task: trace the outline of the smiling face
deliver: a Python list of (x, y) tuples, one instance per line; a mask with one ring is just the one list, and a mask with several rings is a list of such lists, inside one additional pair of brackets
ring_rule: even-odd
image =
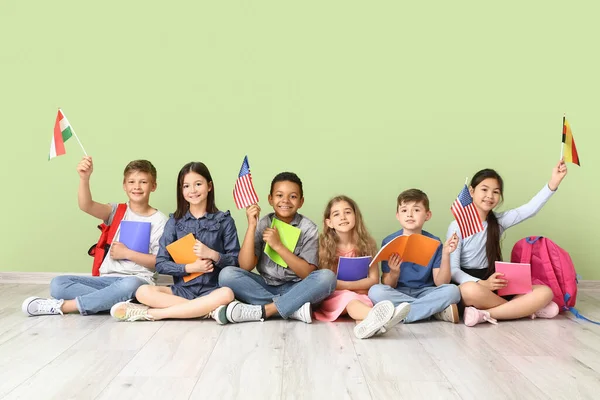
[(425, 205), (421, 202), (417, 201), (403, 201), (398, 207), (396, 217), (405, 232), (403, 233), (420, 233), (425, 222), (431, 218), (431, 211), (427, 210)]
[(470, 191), (475, 207), (487, 214), (496, 207), (502, 198), (502, 189), (500, 184), (496, 178), (486, 178), (476, 185), (475, 188), (470, 187)]
[(344, 201), (337, 201), (331, 208), (329, 218), (325, 221), (328, 227), (335, 230), (338, 233), (344, 233), (351, 232), (355, 228), (356, 220), (356, 215), (354, 210), (348, 202)]
[(183, 176), (182, 192), (184, 199), (188, 202), (190, 206), (206, 205), (208, 194), (212, 189), (212, 185), (201, 175), (192, 171)]
[(275, 182), (271, 193), (268, 197), (269, 204), (273, 207), (276, 217), (280, 220), (289, 223), (293, 220), (298, 210), (302, 207), (304, 200), (301, 194), (301, 188), (297, 183), (285, 180), (283, 181)]
[(124, 179), (123, 188), (130, 202), (138, 204), (147, 205), (149, 201), (150, 194), (156, 189), (156, 183), (151, 174), (150, 173), (133, 170), (134, 171), (129, 172)]

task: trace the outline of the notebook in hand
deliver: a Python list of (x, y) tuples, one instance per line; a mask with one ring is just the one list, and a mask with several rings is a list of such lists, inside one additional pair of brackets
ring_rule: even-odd
[(118, 241), (122, 243), (130, 249), (143, 254), (148, 254), (149, 252), (150, 237), (151, 231), (151, 222), (131, 221), (121, 221), (120, 226), (119, 239)]
[[(277, 219), (274, 217), (271, 224), (271, 228), (276, 228), (279, 234), (280, 239), (282, 243), (287, 249), (293, 253), (299, 239), (301, 233), (300, 229)], [(288, 267), (287, 263), (282, 259), (280, 255), (267, 244), (266, 245), (264, 251), (272, 261), (284, 268)]]
[(496, 261), (495, 264), (496, 271), (505, 275), (500, 277), (507, 280), (507, 286), (498, 290), (497, 294), (500, 296), (523, 294), (528, 293), (532, 291), (531, 266), (530, 264), (500, 262)]
[(439, 241), (420, 234), (414, 234), (407, 236), (399, 236), (395, 238), (382, 247), (373, 259), (370, 265), (383, 261), (387, 261), (393, 253), (399, 254), (403, 262), (411, 262), (423, 266), (427, 266), (429, 262), (441, 244)]
[[(179, 264), (190, 264), (194, 262), (198, 259), (194, 253), (193, 248), (195, 244), (195, 238), (191, 232), (189, 234), (170, 244), (165, 247), (175, 262)], [(187, 282), (203, 274), (201, 273), (192, 273), (183, 277), (184, 282)]]
[(368, 277), (369, 265), (372, 258), (373, 257), (367, 256), (363, 257), (339, 257), (337, 273), (337, 279), (344, 281), (357, 281)]

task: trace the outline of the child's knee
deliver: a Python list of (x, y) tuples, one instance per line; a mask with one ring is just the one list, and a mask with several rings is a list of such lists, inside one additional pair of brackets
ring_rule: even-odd
[(371, 287), (368, 292), (368, 296), (372, 301), (374, 304), (384, 300), (386, 299), (385, 293), (387, 285), (380, 284), (376, 284)]
[(69, 279), (65, 276), (57, 276), (52, 279), (50, 283), (50, 296), (57, 299), (63, 299), (64, 297), (63, 292), (64, 288), (68, 282)]
[(447, 284), (445, 285), (444, 286), (444, 292), (447, 297), (451, 303), (451, 304), (455, 304), (461, 301), (461, 292), (460, 290), (456, 285), (452, 284)]
[(234, 294), (232, 290), (230, 288), (226, 287), (221, 287), (223, 288), (218, 289), (219, 293), (219, 303), (222, 305), (226, 305), (234, 301)]
[(123, 278), (120, 284), (124, 292), (130, 293), (133, 298), (134, 293), (135, 294), (139, 287), (143, 286), (151, 286), (144, 283), (146, 282), (138, 278), (132, 277), (130, 278)]
[(219, 286), (224, 287), (230, 286), (230, 283), (236, 279), (240, 276), (240, 268), (236, 267), (229, 266), (222, 269), (219, 274), (218, 278)]
[(337, 278), (336, 274), (332, 271), (328, 269), (320, 269), (322, 270), (317, 270), (319, 273), (320, 282), (325, 286), (327, 287), (329, 292), (332, 293), (334, 292), (337, 284)]
[(459, 289), (459, 301), (461, 296), (465, 302), (470, 302), (475, 299), (481, 296), (483, 287), (475, 282), (467, 282), (460, 285), (458, 289)]
[(152, 293), (152, 286), (147, 284), (144, 284), (140, 286), (134, 291), (135, 297), (137, 300), (143, 303), (143, 299), (144, 300), (150, 297)]
[(551, 289), (547, 286), (539, 286), (539, 287), (535, 289), (539, 292), (539, 295), (542, 300), (546, 304), (550, 302), (553, 299), (554, 295)]
[(459, 303), (461, 300), (461, 293), (457, 285), (452, 285), (453, 289), (452, 290), (452, 303), (455, 304)]

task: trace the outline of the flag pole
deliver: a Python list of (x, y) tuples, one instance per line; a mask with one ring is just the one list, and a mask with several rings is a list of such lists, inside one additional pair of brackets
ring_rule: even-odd
[[(83, 152), (85, 156), (89, 156), (88, 155), (83, 146), (80, 140), (74, 130), (71, 124), (69, 122), (69, 126), (71, 130), (71, 131), (75, 137)], [(59, 110), (62, 114), (64, 117), (64, 113), (63, 113), (61, 108), (59, 108)]]
[(563, 116), (562, 137), (561, 135), (561, 147), (560, 160), (562, 160), (564, 156), (564, 152), (565, 138), (566, 131), (565, 133), (565, 127), (566, 113), (564, 113)]
[(468, 182), (468, 177), (466, 177), (465, 182), (465, 186), (467, 186)]
[(70, 127), (72, 132), (79, 144), (85, 156), (89, 156), (88, 155), (83, 146), (77, 135), (72, 127), (72, 126)]

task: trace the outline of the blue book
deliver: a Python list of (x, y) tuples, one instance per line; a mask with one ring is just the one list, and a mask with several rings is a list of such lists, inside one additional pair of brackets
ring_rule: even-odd
[(373, 257), (367, 256), (363, 257), (339, 257), (337, 279), (344, 281), (357, 281), (368, 277), (369, 267), (370, 262)]
[(119, 237), (119, 242), (123, 243), (130, 249), (140, 253), (147, 254), (149, 253), (149, 249), (151, 229), (151, 222), (129, 221), (121, 221)]

